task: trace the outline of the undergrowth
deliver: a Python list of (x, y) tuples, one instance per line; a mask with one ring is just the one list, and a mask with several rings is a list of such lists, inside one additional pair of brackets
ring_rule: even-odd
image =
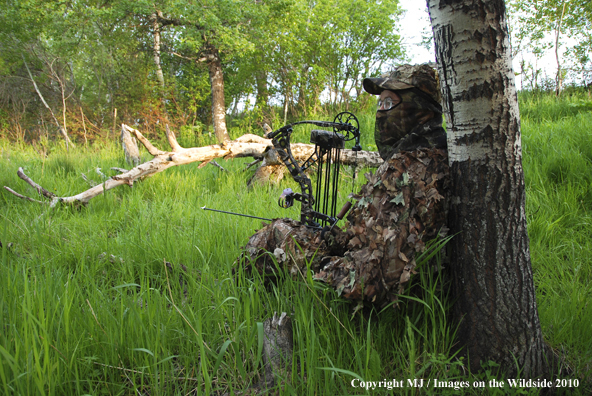
[[(396, 308), (361, 311), (352, 316), (352, 306), (327, 288), (305, 277), (287, 278), (266, 290), (259, 279), (245, 277), (235, 260), (246, 241), (262, 225), (259, 220), (203, 211), (202, 206), (270, 218), (299, 216), (297, 208), (283, 210), (275, 204), (284, 187), (296, 187), (292, 180), (247, 189), (244, 184), (252, 171), (243, 171), (248, 159), (218, 160), (227, 171), (209, 165), (199, 170), (197, 163), (170, 169), (131, 187), (120, 187), (93, 199), (86, 208), (50, 208), (18, 199), (4, 190), (0, 193), (0, 363), (0, 394), (43, 395), (141, 395), (235, 394), (258, 382), (262, 363), (263, 321), (275, 312), (286, 312), (293, 318), (295, 364), (281, 395), (405, 394), (537, 394), (534, 390), (472, 386), (501, 378), (503, 369), (490, 361), (482, 373), (469, 373), (467, 362), (455, 356), (455, 328), (449, 317), (451, 304), (444, 272), (420, 271)], [(539, 313), (545, 339), (567, 358), (580, 385), (575, 391), (586, 395), (590, 386), (592, 356), (591, 261), (591, 204), (592, 114), (585, 96), (566, 98), (554, 105), (548, 97), (523, 97), (521, 103), (529, 232)], [(69, 151), (56, 144), (30, 145), (0, 141), (0, 184), (34, 197), (34, 191), (15, 176), (19, 165), (38, 183), (60, 195), (72, 195), (88, 188), (80, 173), (100, 184), (111, 167), (126, 167), (117, 144), (104, 143)], [(440, 388), (437, 392), (407, 387), (407, 380), (469, 381), (470, 388)], [(387, 381), (403, 380), (405, 388), (367, 390), (351, 385), (353, 381)], [(360, 115), (365, 149), (372, 148), (373, 115)], [(341, 201), (365, 181), (358, 176), (353, 187), (351, 169), (345, 169)], [(569, 113), (555, 109), (576, 103), (578, 111)], [(294, 133), (302, 142), (307, 130)]]

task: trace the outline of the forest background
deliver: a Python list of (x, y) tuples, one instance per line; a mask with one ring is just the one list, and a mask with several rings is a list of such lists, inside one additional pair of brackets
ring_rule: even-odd
[[(312, 2), (300, 0), (253, 1), (247, 0), (160, 1), (19, 1), (3, 0), (0, 15), (0, 130), (2, 136), (31, 141), (69, 136), (75, 141), (92, 141), (118, 129), (117, 124), (125, 123), (160, 136), (166, 121), (179, 135), (197, 138), (214, 134), (220, 141), (230, 129), (233, 137), (246, 131), (259, 133), (264, 122), (276, 128), (290, 121), (369, 106), (373, 99), (362, 93), (361, 79), (378, 75), (406, 61), (405, 32), (401, 30), (402, 10), (396, 0), (378, 2), (325, 0)], [(592, 82), (591, 41), (591, 5), (583, 0), (561, 1), (516, 0), (508, 3), (514, 53), (518, 63), (522, 90), (562, 90), (565, 81), (584, 87)], [(556, 74), (549, 76), (541, 60), (545, 54), (555, 54)], [(431, 32), (425, 32), (424, 45), (431, 46)]]
[[(274, 204), (290, 180), (246, 190), (245, 159), (218, 162), (228, 171), (193, 164), (170, 169), (141, 183), (112, 190), (79, 210), (63, 207), (53, 209), (20, 200), (3, 190), (0, 196), (1, 275), (0, 280), (0, 394), (221, 394), (243, 390), (259, 381), (264, 319), (279, 311), (290, 312), (294, 322), (295, 364), (282, 394), (369, 394), (351, 386), (351, 380), (416, 379), (477, 382), (503, 379), (502, 369), (491, 361), (484, 373), (469, 373), (467, 363), (454, 357), (455, 328), (448, 315), (451, 304), (442, 281), (423, 273), (412, 281), (422, 293), (403, 296), (399, 309), (352, 316), (352, 306), (310, 279), (288, 279), (266, 291), (259, 280), (231, 274), (240, 247), (261, 223), (255, 220), (207, 213), (199, 209), (203, 205), (265, 217), (298, 216)], [(408, 60), (399, 26), (401, 11), (396, 2), (330, 1), (240, 1), (160, 2), (124, 1), (37, 1), (2, 1), (0, 9), (0, 185), (22, 187), (16, 173), (20, 165), (35, 180), (60, 195), (72, 195), (89, 187), (81, 172), (98, 184), (105, 179), (95, 168), (127, 167), (119, 142), (119, 124), (129, 123), (162, 145), (167, 122), (185, 147), (217, 143), (212, 86), (223, 77), (225, 122), (231, 139), (246, 133), (260, 134), (264, 122), (276, 127), (304, 118), (331, 119), (340, 110), (354, 110), (361, 122), (363, 148), (373, 150), (374, 98), (360, 92), (361, 78), (378, 74)], [(518, 70), (523, 82), (519, 96), (522, 124), (528, 226), (539, 313), (545, 339), (565, 360), (572, 373), (565, 381), (565, 394), (589, 394), (592, 388), (591, 244), (592, 224), (592, 117), (590, 45), (591, 4), (583, 1), (519, 1), (508, 3), (515, 53), (558, 54), (557, 75), (547, 76), (536, 57)], [(535, 394), (536, 390), (471, 386), (464, 394)], [(347, 192), (364, 182), (344, 170)], [(459, 389), (440, 389), (438, 394), (459, 394)]]

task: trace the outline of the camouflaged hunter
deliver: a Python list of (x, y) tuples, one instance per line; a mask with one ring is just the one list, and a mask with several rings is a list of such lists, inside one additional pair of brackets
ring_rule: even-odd
[(403, 151), (412, 151), (421, 148), (435, 148), (446, 149), (446, 135), (442, 125), (442, 111), (438, 77), (434, 69), (427, 64), (420, 65), (402, 65), (392, 72), (384, 74), (379, 78), (365, 78), (362, 85), (366, 91), (375, 95), (380, 95), (385, 89), (396, 93), (401, 101), (392, 107), (384, 110), (377, 110), (374, 137), (380, 155), (385, 160), (394, 154)]
[(443, 238), (447, 235), (446, 219), (449, 173), (445, 131), (442, 127), (442, 114), (437, 75), (429, 65), (412, 66), (404, 65), (393, 72), (378, 78), (366, 78), (363, 83), (366, 91), (381, 96), (377, 113), (375, 138), (381, 157), (385, 160), (375, 173), (366, 173), (367, 182), (358, 194), (351, 195), (354, 201), (343, 229), (337, 226), (324, 234), (291, 219), (276, 219), (252, 236), (236, 263), (248, 273), (254, 270), (264, 276), (266, 283), (280, 278), (279, 266), (292, 276), (302, 278), (310, 271), (313, 278), (333, 287), (341, 298), (357, 302), (356, 310), (369, 303), (381, 309), (398, 301), (412, 277), (419, 271), (432, 271), (427, 265), (418, 269), (416, 259), (427, 249), (426, 243), (438, 237)]

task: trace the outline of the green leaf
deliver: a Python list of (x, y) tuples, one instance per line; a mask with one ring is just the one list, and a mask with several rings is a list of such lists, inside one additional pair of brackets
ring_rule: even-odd
[(395, 196), (396, 197), (389, 202), (394, 203), (397, 205), (402, 204), (400, 205), (405, 205), (405, 201), (404, 199), (403, 192), (399, 192), (399, 194)]
[(355, 282), (355, 271), (350, 271), (350, 284), (349, 282), (348, 287), (353, 287), (353, 286)]
[(145, 348), (133, 348), (132, 351), (138, 351), (143, 352), (149, 354), (149, 355), (154, 357), (154, 353), (149, 350)]

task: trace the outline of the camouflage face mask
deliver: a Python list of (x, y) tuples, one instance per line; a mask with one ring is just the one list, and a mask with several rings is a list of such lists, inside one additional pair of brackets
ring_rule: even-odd
[(420, 94), (416, 93), (414, 89), (407, 89), (396, 92), (401, 97), (401, 102), (390, 109), (386, 110), (378, 110), (376, 114), (376, 118), (374, 138), (379, 152), (383, 159), (392, 152), (394, 146), (412, 130), (419, 125), (436, 116), (435, 106), (432, 101)]

